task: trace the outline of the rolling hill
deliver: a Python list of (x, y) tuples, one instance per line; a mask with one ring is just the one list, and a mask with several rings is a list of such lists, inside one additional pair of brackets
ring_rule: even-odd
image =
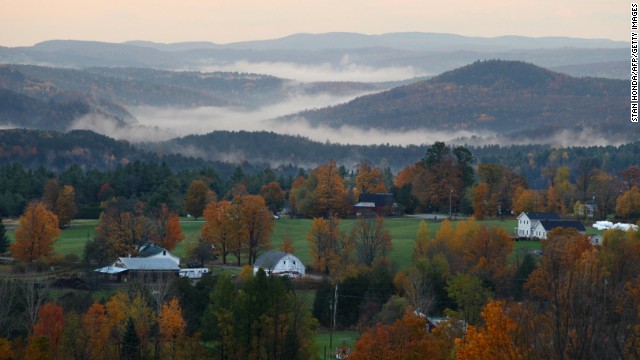
[(564, 131), (575, 132), (590, 130), (612, 139), (634, 140), (631, 124), (628, 119), (628, 81), (594, 78), (576, 78), (544, 69), (531, 64), (516, 61), (490, 60), (476, 62), (458, 69), (444, 73), (429, 80), (418, 82), (379, 93), (358, 98), (348, 103), (322, 109), (306, 111), (279, 119), (285, 121), (302, 118), (314, 125), (322, 125), (338, 128), (345, 125), (368, 129), (404, 130), (427, 129), (438, 131), (486, 131), (515, 140), (537, 142), (548, 136)]

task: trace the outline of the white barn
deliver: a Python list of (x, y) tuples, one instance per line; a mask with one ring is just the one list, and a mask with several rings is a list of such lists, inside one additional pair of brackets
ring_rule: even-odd
[(273, 275), (293, 277), (300, 277), (305, 275), (305, 265), (293, 254), (271, 250), (259, 256), (254, 263), (254, 275), (261, 268), (269, 275), (273, 274)]

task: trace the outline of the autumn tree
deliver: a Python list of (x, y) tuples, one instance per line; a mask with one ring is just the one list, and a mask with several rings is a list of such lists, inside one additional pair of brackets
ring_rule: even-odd
[(610, 174), (604, 171), (599, 171), (594, 174), (590, 183), (589, 191), (595, 196), (595, 203), (597, 206), (598, 214), (598, 218), (605, 220), (607, 215), (615, 210), (616, 199), (622, 186), (618, 180)]
[(542, 199), (540, 195), (537, 191), (531, 189), (517, 188), (514, 192), (512, 203), (513, 203), (513, 211), (518, 214), (522, 212), (533, 212), (538, 211), (543, 208), (543, 203)]
[(87, 350), (89, 359), (101, 359), (106, 357), (106, 350), (110, 335), (106, 326), (107, 319), (104, 305), (97, 302), (95, 302), (82, 317), (82, 324), (84, 333), (87, 338)]
[(473, 184), (474, 171), (471, 166), (475, 160), (470, 151), (463, 147), (457, 147), (453, 150), (442, 142), (436, 142), (428, 148), (425, 156), (416, 166), (416, 173), (413, 179), (412, 188), (414, 194), (420, 201), (425, 210), (436, 211), (448, 208), (451, 202), (452, 207), (457, 206), (464, 193), (464, 189)]
[(493, 360), (522, 359), (529, 358), (534, 355), (529, 351), (531, 347), (526, 345), (529, 340), (523, 336), (522, 331), (517, 321), (513, 319), (511, 314), (505, 302), (492, 300), (483, 309), (481, 314), (484, 322), (483, 325), (475, 326), (471, 325), (467, 327), (466, 335), (461, 339), (456, 339), (456, 343), (458, 347), (456, 351), (456, 359), (461, 360)]
[(61, 188), (56, 199), (54, 209), (54, 213), (58, 216), (60, 228), (65, 228), (69, 226), (71, 221), (76, 216), (77, 210), (75, 199), (75, 191), (73, 187), (69, 185), (65, 185), (65, 186)]
[(42, 200), (48, 210), (54, 211), (57, 199), (59, 195), (61, 188), (60, 182), (56, 178), (52, 178), (47, 181), (44, 187), (43, 192)]
[(156, 225), (157, 237), (156, 244), (161, 247), (169, 250), (173, 250), (177, 244), (184, 240), (185, 236), (179, 223), (179, 216), (168, 209), (167, 205), (163, 203), (160, 209), (157, 213), (155, 221)]
[(305, 187), (306, 179), (302, 176), (298, 176), (294, 181), (291, 186), (289, 197), (289, 201), (291, 210), (293, 215), (297, 215), (301, 210), (300, 205), (301, 207), (301, 201), (306, 197), (305, 195), (306, 191)]
[(640, 213), (640, 191), (638, 187), (634, 186), (629, 190), (625, 191), (617, 200), (615, 209), (618, 216), (625, 218), (637, 217)]
[[(540, 308), (541, 323), (545, 327), (538, 330), (546, 336), (540, 343), (551, 358), (581, 358), (585, 354), (592, 354), (601, 359), (596, 353), (601, 341), (613, 341), (604, 330), (608, 326), (606, 312), (606, 304), (603, 298), (606, 293), (607, 273), (599, 262), (597, 252), (591, 245), (588, 238), (573, 229), (554, 229), (543, 243), (543, 255), (537, 268), (530, 274), (526, 287), (530, 293), (530, 297)], [(610, 302), (615, 297), (609, 295)], [(610, 285), (610, 289), (615, 285)]]
[(399, 188), (408, 183), (412, 183), (417, 172), (417, 169), (415, 165), (408, 165), (396, 174), (394, 181), (394, 185)]
[(384, 223), (384, 218), (378, 216), (373, 217), (360, 217), (351, 229), (350, 238), (354, 245), (360, 261), (367, 266), (371, 266), (375, 260), (385, 258), (390, 252), (392, 248), (392, 239), (391, 235), (386, 229)]
[(474, 189), (473, 194), (472, 204), (474, 212), (474, 217), (478, 220), (483, 220), (489, 209), (488, 202), (488, 187), (486, 183), (481, 183), (476, 185)]
[(336, 161), (330, 161), (322, 165), (311, 171), (309, 177), (302, 184), (300, 178), (295, 181), (291, 191), (293, 198), (292, 204), (294, 204), (296, 209), (306, 216), (313, 217), (321, 217), (325, 218), (334, 214), (342, 215), (346, 212), (346, 207), (353, 204), (346, 204), (347, 194), (343, 180), (336, 166)]
[(415, 261), (419, 259), (428, 257), (430, 241), (428, 227), (425, 221), (421, 220), (419, 224), (419, 228), (417, 233), (412, 254), (412, 259)]
[(337, 170), (335, 161), (331, 161), (311, 171), (312, 173), (317, 179), (317, 186), (315, 190), (316, 196), (316, 214), (322, 216), (328, 216), (335, 213), (341, 214), (344, 210), (346, 192), (343, 181)]
[(624, 187), (628, 190), (635, 186), (640, 188), (640, 169), (636, 166), (631, 166), (621, 172)]
[(357, 172), (355, 182), (355, 187), (358, 193), (358, 194), (371, 193), (384, 193), (388, 191), (385, 186), (382, 172), (379, 168), (373, 167), (368, 162), (363, 162), (357, 165)]
[(164, 351), (170, 354), (167, 358), (175, 359), (177, 350), (185, 335), (186, 324), (182, 315), (182, 309), (177, 299), (173, 298), (167, 304), (163, 304), (158, 319), (159, 331), (164, 349)]
[(248, 258), (248, 263), (253, 264), (257, 257), (258, 253), (266, 249), (270, 248), (270, 237), (273, 229), (274, 223), (273, 215), (266, 206), (263, 197), (256, 195), (249, 195), (238, 197), (233, 200), (233, 204), (238, 207), (238, 214), (242, 227), (241, 235), (244, 240), (244, 245)]
[(283, 240), (283, 243), (281, 247), (280, 246), (280, 251), (282, 252), (294, 254), (295, 252), (295, 248), (292, 241), (291, 240), (288, 236), (285, 236)]
[[(201, 230), (202, 240), (206, 243), (214, 246), (221, 256), (224, 264), (226, 264), (226, 257), (234, 247), (237, 240), (240, 239), (242, 228), (237, 205), (231, 203), (227, 201), (220, 201), (218, 202), (212, 202), (208, 204), (204, 212), (204, 216), (205, 222)], [(233, 253), (239, 254), (237, 251)]]
[(340, 229), (340, 220), (334, 216), (328, 219), (318, 218), (314, 218), (313, 224), (307, 234), (307, 239), (310, 244), (310, 253), (313, 263), (314, 268), (327, 274), (330, 274), (334, 267), (339, 264), (339, 250), (345, 236)]
[(38, 309), (38, 319), (33, 328), (32, 335), (30, 340), (34, 340), (40, 337), (45, 337), (48, 341), (51, 352), (50, 356), (54, 359), (61, 358), (61, 343), (65, 320), (64, 322), (63, 310), (61, 306), (49, 303), (46, 303)]
[(265, 185), (263, 185), (260, 191), (260, 195), (263, 197), (266, 204), (269, 209), (272, 213), (277, 214), (284, 208), (285, 202), (285, 191), (283, 190), (278, 182), (272, 181)]
[(201, 217), (206, 206), (210, 202), (215, 201), (215, 194), (203, 180), (193, 180), (188, 187), (184, 200), (184, 211), (193, 216), (197, 221), (197, 217)]
[(111, 202), (101, 215), (96, 231), (96, 239), (93, 241), (97, 244), (104, 244), (110, 257), (129, 256), (134, 256), (137, 252), (140, 245), (147, 243), (153, 243), (157, 236), (152, 224), (142, 213), (142, 206), (138, 203), (130, 203), (120, 199)]
[(15, 232), (15, 241), (11, 244), (10, 249), (13, 257), (22, 261), (32, 261), (40, 257), (49, 255), (53, 250), (53, 245), (60, 233), (58, 226), (58, 219), (55, 214), (47, 210), (43, 202), (32, 202), (28, 206), (24, 214), (20, 217), (18, 226)]
[(391, 325), (379, 325), (362, 334), (349, 358), (355, 360), (364, 359), (368, 360), (377, 359), (443, 359), (448, 357), (451, 350), (451, 345), (444, 338), (426, 331), (426, 320), (417, 316), (408, 310), (402, 318)]
[(496, 290), (505, 291), (508, 284), (510, 274), (509, 257), (511, 256), (513, 248), (513, 241), (507, 232), (502, 227), (489, 227), (481, 225), (475, 229), (470, 242), (465, 245), (465, 261), (468, 269), (488, 284), (492, 284)]

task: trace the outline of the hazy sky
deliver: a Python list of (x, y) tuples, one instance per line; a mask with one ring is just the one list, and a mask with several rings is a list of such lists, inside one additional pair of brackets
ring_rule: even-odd
[(206, 41), (221, 43), (281, 37), (299, 32), (318, 33), (337, 31), (357, 32), (369, 34), (410, 31), (450, 33), (481, 36), (519, 35), (532, 36), (566, 36), (588, 38), (604, 38), (627, 41), (629, 37), (629, 14), (630, 2), (619, 0), (537, 0), (524, 2), (514, 0), (458, 1), (434, 0), (171, 0), (0, 0), (0, 46), (24, 46), (51, 39), (71, 39), (119, 42), (130, 40), (148, 40), (157, 42)]

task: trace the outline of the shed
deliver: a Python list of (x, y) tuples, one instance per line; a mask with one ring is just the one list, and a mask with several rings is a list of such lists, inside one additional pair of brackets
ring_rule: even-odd
[(274, 275), (292, 277), (297, 277), (304, 276), (305, 272), (305, 266), (295, 255), (288, 253), (278, 251), (270, 250), (259, 256), (254, 263), (254, 275), (261, 267), (269, 275), (273, 274)]

